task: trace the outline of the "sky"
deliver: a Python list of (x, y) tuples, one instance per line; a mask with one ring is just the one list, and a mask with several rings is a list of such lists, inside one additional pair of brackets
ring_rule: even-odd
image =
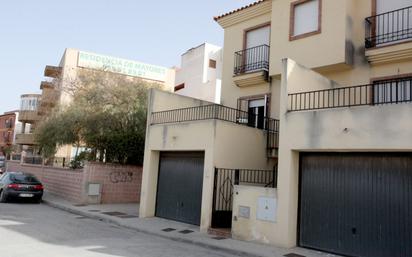
[(0, 2), (0, 113), (18, 109), (21, 94), (30, 93), (40, 93), (40, 82), (44, 79), (43, 72), (46, 65), (58, 65), (65, 48), (73, 48), (167, 67), (178, 66), (180, 62), (180, 56), (188, 49), (206, 42), (223, 46), (223, 30), (213, 19), (213, 17), (248, 4), (253, 0), (182, 0), (178, 1), (160, 0), (68, 0), (61, 1), (50, 0), (14, 0)]

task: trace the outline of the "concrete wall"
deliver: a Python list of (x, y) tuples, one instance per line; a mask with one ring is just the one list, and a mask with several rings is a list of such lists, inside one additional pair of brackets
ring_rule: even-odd
[[(243, 186), (242, 185), (234, 187), (232, 230), (232, 238), (243, 240), (269, 244), (275, 244), (274, 234), (276, 227), (276, 213), (270, 217), (274, 219), (270, 221), (258, 219), (257, 213), (258, 211), (258, 201), (260, 197), (266, 197), (277, 201), (277, 190), (274, 188), (270, 188), (251, 186)], [(250, 217), (242, 217), (238, 210), (243, 207), (249, 208), (250, 212)]]
[[(91, 163), (87, 163), (83, 169), (75, 170), (60, 168), (37, 165), (21, 164), (15, 161), (7, 161), (7, 171), (19, 171), (31, 173), (37, 177), (43, 184), (48, 192), (54, 194), (74, 203), (81, 204), (108, 203), (119, 203), (140, 202), (140, 194), (142, 167), (134, 166), (126, 166), (109, 164)], [(92, 197), (88, 196), (88, 183), (99, 183), (101, 186), (101, 197)]]

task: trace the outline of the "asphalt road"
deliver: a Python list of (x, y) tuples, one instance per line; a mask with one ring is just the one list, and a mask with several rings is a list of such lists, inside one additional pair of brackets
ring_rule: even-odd
[(234, 256), (198, 246), (166, 239), (129, 230), (99, 221), (86, 218), (56, 209), (43, 204), (4, 204), (0, 204), (0, 257), (7, 257), (131, 257), (187, 257), (191, 256), (226, 257)]

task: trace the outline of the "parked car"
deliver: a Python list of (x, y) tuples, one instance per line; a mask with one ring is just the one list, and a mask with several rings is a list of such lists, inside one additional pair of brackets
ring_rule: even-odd
[(5, 171), (5, 167), (6, 169), (5, 165), (6, 163), (5, 156), (0, 156), (0, 175), (4, 173)]
[(34, 175), (26, 173), (20, 172), (6, 172), (0, 176), (0, 202), (6, 202), (10, 199), (29, 199), (32, 201), (39, 203), (41, 202), (43, 194), (43, 186), (40, 182)]

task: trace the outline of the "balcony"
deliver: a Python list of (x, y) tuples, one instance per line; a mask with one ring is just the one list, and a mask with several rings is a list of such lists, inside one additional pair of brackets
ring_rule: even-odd
[(22, 122), (32, 123), (36, 121), (40, 120), (40, 116), (39, 116), (37, 111), (29, 111), (23, 110), (19, 112), (19, 121)]
[(365, 33), (366, 31), (365, 40), (366, 56), (371, 63), (380, 63), (389, 62), (395, 60), (400, 60), (412, 58), (412, 6), (372, 16), (365, 19)]
[(349, 87), (343, 87), (312, 91), (303, 92), (288, 94), (288, 111), (307, 111), (325, 109), (360, 106), (368, 106), (390, 104), (398, 104), (412, 102), (412, 77), (407, 78), (388, 80), (377, 82), (373, 84), (364, 85)]
[(34, 134), (16, 134), (15, 141), (16, 144), (21, 145), (35, 145)]
[(42, 81), (40, 85), (40, 89), (42, 90), (47, 88), (49, 89), (53, 89), (54, 87), (54, 86), (53, 82), (49, 81)]
[(237, 86), (242, 87), (255, 85), (264, 83), (268, 81), (269, 64), (270, 48), (268, 45), (262, 45), (235, 52), (234, 61), (234, 81)]
[(242, 126), (246, 126), (263, 130), (267, 132), (266, 143), (266, 149), (269, 157), (275, 156), (279, 143), (279, 120), (266, 117), (262, 117), (255, 114), (232, 108), (220, 105), (210, 104), (211, 105), (206, 105), (170, 110), (155, 112), (151, 113), (150, 125), (162, 124), (177, 123), (193, 121), (210, 120), (219, 120), (234, 123)]
[(62, 72), (62, 67), (51, 66), (47, 65), (45, 68), (44, 72), (44, 76), (49, 77), (56, 78), (60, 77), (60, 76)]
[(43, 87), (42, 90), (43, 90), (42, 95), (40, 102), (40, 106), (45, 107), (54, 107), (58, 101), (59, 100), (60, 92), (52, 87)]

